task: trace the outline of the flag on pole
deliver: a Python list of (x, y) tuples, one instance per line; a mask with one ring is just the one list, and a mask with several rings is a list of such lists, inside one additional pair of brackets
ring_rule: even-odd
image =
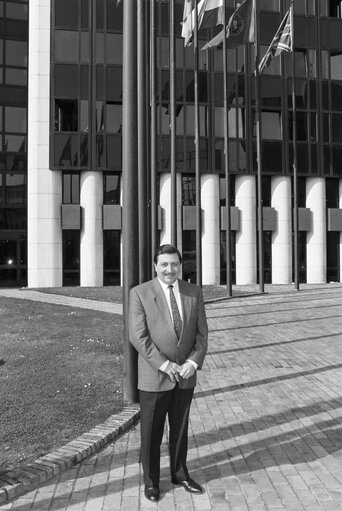
[(223, 43), (224, 35), (226, 32), (227, 44), (227, 48), (236, 48), (241, 45), (248, 42), (254, 42), (254, 34), (255, 30), (254, 23), (254, 4), (253, 0), (245, 0), (234, 12), (230, 18), (226, 29), (224, 29), (216, 36), (207, 43), (202, 49), (204, 50), (213, 47), (218, 47)]
[[(208, 28), (223, 24), (223, 16), (224, 0), (200, 0), (197, 7), (198, 11), (198, 29), (203, 28)], [(196, 9), (193, 0), (185, 0), (184, 5), (182, 28), (182, 36), (184, 39), (184, 46), (188, 46), (192, 43), (194, 28), (194, 20)]]
[(269, 66), (273, 59), (279, 55), (284, 52), (289, 52), (293, 51), (293, 36), (292, 32), (293, 28), (291, 22), (291, 8), (290, 8), (281, 23), (268, 49), (259, 64), (259, 75), (267, 67)]

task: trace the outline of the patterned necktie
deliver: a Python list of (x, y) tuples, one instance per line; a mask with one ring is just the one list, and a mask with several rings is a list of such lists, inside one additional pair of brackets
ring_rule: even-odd
[(178, 341), (179, 339), (181, 334), (182, 328), (182, 320), (178, 307), (173, 290), (173, 286), (169, 284), (170, 296), (170, 300), (173, 319), (174, 324), (174, 328)]

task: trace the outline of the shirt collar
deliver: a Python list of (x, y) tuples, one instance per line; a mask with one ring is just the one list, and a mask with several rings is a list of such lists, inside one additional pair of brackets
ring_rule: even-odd
[[(162, 281), (157, 277), (160, 284), (164, 292), (165, 293), (168, 289), (169, 284), (167, 284)], [(173, 286), (174, 291), (179, 291), (179, 284), (178, 279), (172, 284)]]

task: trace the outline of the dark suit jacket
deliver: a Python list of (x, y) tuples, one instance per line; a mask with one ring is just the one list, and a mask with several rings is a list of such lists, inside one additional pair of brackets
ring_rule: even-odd
[[(205, 312), (202, 290), (199, 286), (179, 280), (179, 288), (183, 313), (183, 326), (179, 344), (175, 333), (171, 316), (165, 296), (159, 281), (156, 278), (131, 289), (129, 309), (129, 335), (130, 341), (138, 351), (138, 388), (147, 391), (162, 391), (171, 390), (175, 385), (166, 374), (158, 370), (165, 361), (169, 360), (181, 365), (188, 359), (193, 360), (201, 369), (207, 349), (208, 330)], [(180, 388), (193, 388), (196, 383), (196, 372), (191, 378), (185, 379), (180, 378)]]

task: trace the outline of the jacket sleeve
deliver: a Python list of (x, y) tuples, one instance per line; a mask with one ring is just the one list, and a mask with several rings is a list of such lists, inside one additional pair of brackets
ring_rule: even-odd
[(132, 288), (130, 292), (129, 315), (129, 340), (143, 358), (150, 364), (153, 369), (157, 371), (168, 359), (158, 348), (152, 341), (150, 337), (146, 319), (146, 312), (143, 305), (136, 288)]
[(199, 294), (197, 306), (196, 330), (194, 343), (190, 353), (186, 358), (192, 360), (198, 364), (198, 369), (202, 369), (203, 362), (207, 351), (208, 345), (208, 328), (205, 309), (204, 303), (203, 294), (201, 289), (199, 289)]

